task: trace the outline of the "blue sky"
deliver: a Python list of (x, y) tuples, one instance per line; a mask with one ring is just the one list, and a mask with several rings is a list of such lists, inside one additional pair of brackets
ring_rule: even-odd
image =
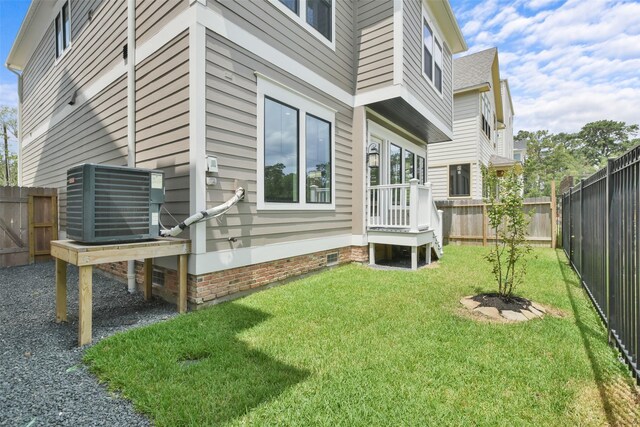
[(583, 124), (600, 119), (610, 119), (640, 124), (640, 2), (616, 0), (525, 0), (508, 1), (494, 0), (479, 1), (451, 0), (451, 4), (469, 47), (469, 53), (496, 46), (499, 51), (501, 77), (509, 79), (516, 116), (514, 122), (515, 130), (523, 129), (530, 130), (547, 129), (553, 132), (571, 132), (579, 130)]
[[(621, 120), (630, 123), (640, 123), (640, 1), (617, 0), (451, 0), (451, 4), (469, 47), (469, 53), (492, 47), (498, 47), (502, 77), (509, 80), (516, 114), (514, 131), (547, 129), (553, 132), (571, 132), (579, 130), (584, 123), (601, 119)], [(28, 6), (29, 0), (0, 0), (0, 61), (4, 63)], [(16, 76), (0, 66), (0, 104), (17, 105)]]
[(23, 18), (28, 8), (30, 1), (26, 0), (0, 0), (0, 101), (0, 105), (9, 105), (16, 106), (18, 101), (17, 90), (17, 77), (4, 67), (8, 55)]

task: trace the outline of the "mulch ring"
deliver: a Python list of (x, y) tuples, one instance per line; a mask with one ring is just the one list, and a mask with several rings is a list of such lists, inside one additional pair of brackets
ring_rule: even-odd
[(557, 310), (550, 308), (524, 298), (513, 296), (508, 299), (506, 299), (495, 293), (489, 293), (465, 297), (460, 300), (461, 304), (467, 308), (472, 314), (476, 315), (480, 318), (487, 320), (501, 322), (521, 322), (543, 317), (547, 314), (552, 314), (563, 318), (563, 314)]

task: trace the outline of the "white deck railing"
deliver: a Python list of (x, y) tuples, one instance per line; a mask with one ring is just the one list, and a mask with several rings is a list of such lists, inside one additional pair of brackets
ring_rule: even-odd
[(414, 232), (427, 229), (433, 229), (441, 245), (442, 243), (442, 211), (438, 211), (433, 200), (431, 184), (420, 185), (418, 179), (412, 179), (409, 184), (397, 184), (370, 186), (367, 191), (368, 227), (406, 230)]

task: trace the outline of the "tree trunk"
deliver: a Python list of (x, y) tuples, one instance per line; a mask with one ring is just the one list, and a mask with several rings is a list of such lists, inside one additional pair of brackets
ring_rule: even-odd
[(10, 177), (9, 162), (8, 136), (7, 127), (5, 123), (3, 126), (4, 143), (5, 171), (5, 186), (9, 186)]

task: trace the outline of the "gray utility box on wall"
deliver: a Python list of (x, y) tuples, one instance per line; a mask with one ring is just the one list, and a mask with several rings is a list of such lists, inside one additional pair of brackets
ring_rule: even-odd
[(164, 175), (163, 171), (94, 164), (83, 164), (67, 170), (67, 238), (85, 243), (99, 243), (130, 242), (159, 237), (159, 209), (165, 198)]

